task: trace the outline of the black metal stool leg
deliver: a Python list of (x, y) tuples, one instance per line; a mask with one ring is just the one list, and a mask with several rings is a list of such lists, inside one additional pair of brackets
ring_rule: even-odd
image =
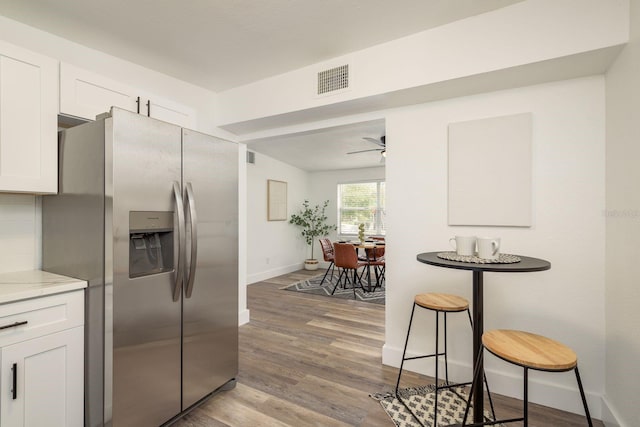
[(448, 372), (448, 368), (447, 347), (447, 312), (443, 312), (444, 322), (444, 348), (445, 370), (445, 380), (446, 384), (449, 384)]
[[(438, 357), (439, 351), (439, 311), (435, 311), (436, 317), (436, 329), (435, 352), (435, 358), (434, 356), (435, 363), (435, 379), (434, 402), (434, 421), (433, 425), (437, 427), (437, 420), (438, 410), (437, 412), (438, 404), (438, 394), (439, 378), (438, 374), (439, 356)], [(445, 330), (445, 343), (446, 341), (446, 328)], [(446, 353), (446, 346), (445, 348), (445, 355)]]
[(528, 368), (524, 366), (524, 397), (523, 408), (524, 416), (523, 425), (524, 427), (528, 427)]
[(398, 392), (404, 363), (406, 359), (406, 352), (410, 335), (413, 319), (415, 311), (416, 303), (414, 302), (411, 314), (404, 348), (400, 367), (396, 384), (395, 393), (396, 398), (402, 403), (416, 421), (423, 427), (425, 427), (423, 423), (416, 417), (408, 406), (400, 396)]
[(585, 394), (579, 373), (577, 365), (576, 366), (574, 370), (579, 388), (580, 393), (585, 412), (588, 422), (589, 427), (593, 427), (592, 419), (591, 418), (587, 403)]
[(396, 396), (399, 400), (398, 391), (401, 377), (404, 363), (406, 354), (406, 350), (408, 345), (408, 341), (410, 336), (411, 328), (416, 305), (415, 302), (414, 302), (411, 314), (406, 338), (403, 353), (400, 367), (395, 390)]

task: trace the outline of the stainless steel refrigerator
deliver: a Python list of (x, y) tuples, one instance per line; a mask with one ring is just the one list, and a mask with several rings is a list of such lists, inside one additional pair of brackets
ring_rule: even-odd
[(172, 419), (215, 391), (234, 386), (238, 368), (238, 150), (237, 144), (112, 107), (111, 112), (93, 122), (71, 128), (59, 133), (59, 194), (42, 197), (43, 270), (87, 280), (85, 338), (85, 426), (158, 426)]

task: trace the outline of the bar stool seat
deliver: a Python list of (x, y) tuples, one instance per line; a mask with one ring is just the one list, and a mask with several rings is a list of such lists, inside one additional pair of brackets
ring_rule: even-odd
[[(520, 421), (524, 421), (524, 426), (528, 425), (528, 369), (551, 372), (564, 372), (574, 370), (589, 427), (593, 426), (578, 369), (577, 355), (571, 348), (555, 340), (529, 332), (514, 330), (491, 330), (484, 333), (482, 337), (483, 348), (501, 359), (524, 368), (524, 394), (523, 417), (519, 418), (500, 420), (494, 421), (505, 423)], [(470, 394), (467, 404), (464, 420), (468, 411), (472, 396)], [(463, 425), (472, 426), (486, 425), (488, 423), (481, 423), (469, 424), (463, 423)], [(474, 384), (478, 379), (479, 372), (474, 372)], [(483, 354), (480, 352), (479, 357)]]
[[(421, 426), (426, 426), (418, 417), (411, 408), (402, 398), (399, 393), (400, 383), (405, 361), (434, 357), (435, 361), (435, 380), (433, 420), (432, 425), (438, 425), (438, 391), (471, 384), (471, 382), (453, 384), (449, 382), (448, 373), (447, 342), (447, 314), (462, 312), (466, 311), (470, 324), (473, 330), (472, 321), (468, 301), (464, 298), (456, 295), (440, 293), (425, 293), (416, 295), (415, 294), (413, 308), (411, 314), (401, 362), (396, 384), (395, 393), (396, 397)], [(435, 353), (429, 354), (407, 357), (407, 348), (411, 332), (414, 315), (416, 307), (434, 311), (436, 315), (435, 328)], [(439, 382), (438, 357), (444, 356), (445, 378), (445, 384), (440, 386)], [(444, 321), (444, 351), (440, 351), (439, 344), (439, 326), (440, 312)], [(492, 412), (494, 414), (491, 396), (487, 384), (487, 389)]]
[(522, 366), (527, 366), (533, 369), (548, 371), (567, 371), (573, 369), (577, 364), (577, 355), (572, 349), (559, 342), (543, 336), (523, 331), (507, 330), (492, 330), (483, 334), (482, 339), (483, 346), (493, 354), (511, 363)]
[(419, 294), (415, 296), (415, 303), (421, 307), (432, 310), (447, 312), (459, 312), (468, 310), (469, 304), (466, 299), (456, 295), (437, 293), (426, 293), (424, 294)]

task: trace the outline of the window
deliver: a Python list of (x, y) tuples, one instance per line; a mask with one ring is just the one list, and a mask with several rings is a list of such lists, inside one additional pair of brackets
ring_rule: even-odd
[(339, 227), (338, 231), (340, 235), (358, 235), (358, 224), (364, 224), (365, 230), (365, 235), (384, 235), (386, 231), (385, 228), (385, 181), (375, 181), (371, 182), (340, 184), (338, 186), (338, 219)]

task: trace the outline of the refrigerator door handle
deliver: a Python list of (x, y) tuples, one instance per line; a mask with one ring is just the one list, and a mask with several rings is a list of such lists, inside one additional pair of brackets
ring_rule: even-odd
[(187, 282), (185, 290), (185, 297), (190, 298), (193, 291), (193, 286), (195, 278), (197, 258), (197, 219), (192, 185), (189, 181), (186, 185), (186, 195), (189, 211), (191, 230), (191, 256)]
[(183, 273), (182, 269), (184, 264), (184, 249), (185, 227), (185, 220), (184, 216), (182, 194), (179, 182), (173, 182), (173, 188), (175, 200), (175, 206), (178, 219), (178, 254), (177, 265), (175, 271), (175, 286), (173, 294), (173, 301), (179, 301), (182, 292), (183, 278)]

